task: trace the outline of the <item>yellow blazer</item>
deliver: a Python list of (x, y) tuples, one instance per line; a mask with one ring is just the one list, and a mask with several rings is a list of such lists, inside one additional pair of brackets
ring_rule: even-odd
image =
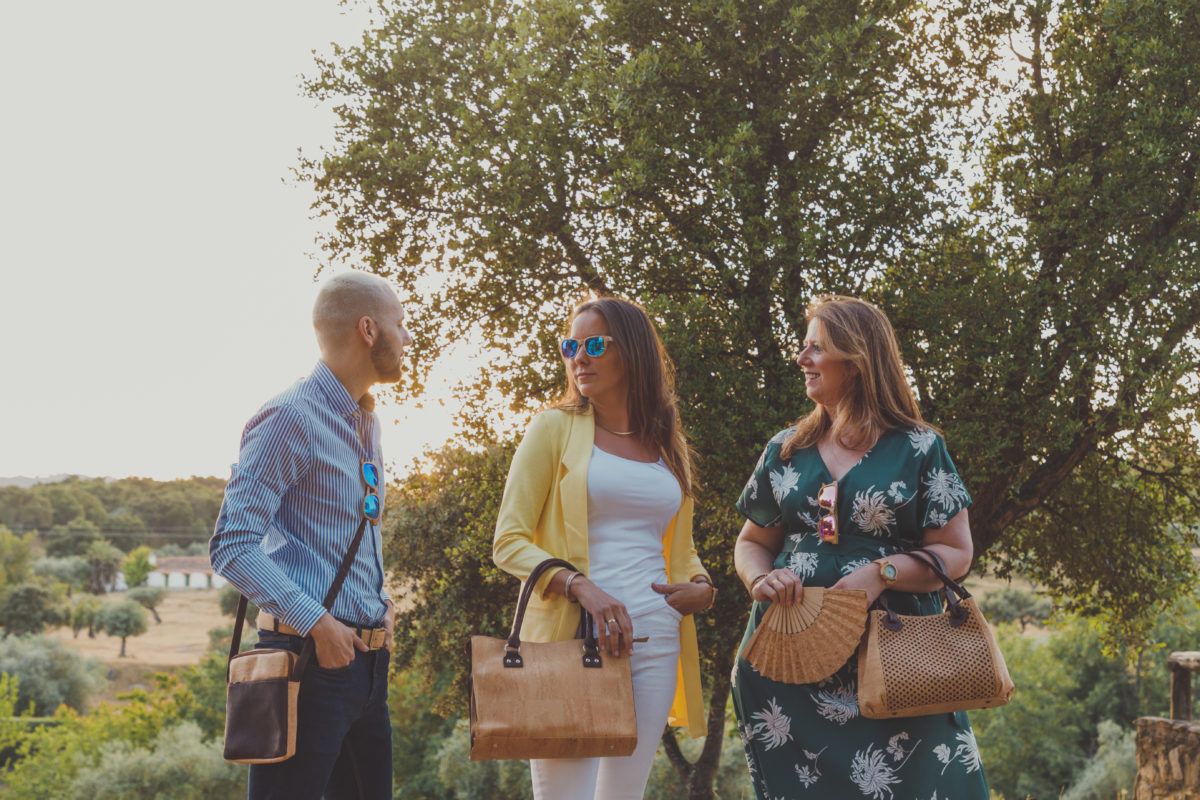
[[(535, 416), (513, 458), (497, 520), (492, 555), (497, 566), (524, 582), (538, 563), (552, 557), (565, 558), (587, 575), (589, 571), (587, 473), (594, 441), (594, 420), (590, 408), (579, 414), (553, 408)], [(692, 616), (686, 615), (681, 622), (677, 689), (668, 720), (669, 724), (685, 728), (691, 737), (706, 735), (696, 631)], [(523, 640), (539, 642), (569, 640), (576, 634), (579, 608), (560, 595), (547, 597), (548, 584), (561, 568), (550, 569), (539, 581), (528, 605), (521, 634)], [(693, 500), (687, 496), (662, 535), (668, 582), (685, 582), (698, 575), (707, 575), (695, 549), (692, 532)]]

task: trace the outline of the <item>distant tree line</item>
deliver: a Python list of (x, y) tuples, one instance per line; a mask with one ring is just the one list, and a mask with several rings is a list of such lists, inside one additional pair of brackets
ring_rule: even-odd
[(45, 543), (49, 554), (57, 556), (56, 550), (79, 550), (70, 540), (103, 538), (126, 551), (142, 544), (155, 548), (168, 544), (184, 545), (205, 540), (210, 535), (220, 507), (225, 481), (221, 479), (197, 477), (171, 481), (131, 478), (117, 480), (71, 477), (59, 482), (35, 485), (27, 488), (0, 487), (0, 524), (18, 533), (36, 531)]

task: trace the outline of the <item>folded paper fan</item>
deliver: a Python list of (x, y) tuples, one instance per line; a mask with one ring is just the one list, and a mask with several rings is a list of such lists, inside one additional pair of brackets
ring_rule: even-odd
[(790, 684), (808, 684), (824, 680), (845, 664), (858, 646), (866, 626), (868, 604), (865, 592), (860, 590), (841, 590), (806, 587), (800, 602), (789, 607), (773, 603), (764, 614), (747, 645), (745, 658), (763, 677)]

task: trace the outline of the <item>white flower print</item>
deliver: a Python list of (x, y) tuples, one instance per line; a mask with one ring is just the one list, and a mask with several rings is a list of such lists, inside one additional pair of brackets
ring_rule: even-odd
[(753, 735), (753, 728), (748, 724), (744, 724), (738, 723), (737, 729), (741, 737), (748, 770), (753, 781), (757, 773), (757, 769), (756, 764), (753, 758), (751, 742)]
[(902, 742), (909, 738), (908, 732), (902, 732), (893, 736), (889, 741), (887, 749), (887, 753), (892, 756), (893, 761), (900, 761), (904, 759), (905, 751)]
[(798, 546), (806, 539), (815, 534), (809, 532), (804, 533), (788, 534), (788, 541), (797, 546)]
[(944, 764), (942, 774), (944, 774), (949, 765), (957, 760), (965, 766), (967, 773), (979, 771), (982, 767), (980, 754), (973, 731), (958, 731), (955, 738), (959, 743), (952, 753), (947, 744), (942, 744), (935, 748), (934, 751), (939, 761)]
[(799, 519), (805, 526), (814, 530), (818, 529), (818, 521), (815, 515), (813, 515), (807, 512), (801, 511), (798, 515)]
[(806, 499), (807, 504), (811, 507), (820, 509), (820, 505), (817, 499), (813, 497), (809, 496)]
[(863, 557), (848, 562), (842, 566), (840, 570), (843, 575), (847, 575), (862, 567), (869, 565), (871, 562), (869, 558)]
[(885, 797), (894, 798), (894, 792), (891, 786), (902, 782), (895, 775), (893, 768), (886, 763), (886, 753), (882, 750), (877, 750), (869, 743), (865, 750), (856, 752), (851, 764), (851, 780), (856, 784), (863, 795), (871, 797), (875, 800), (881, 800)]
[(771, 698), (769, 701), (770, 709), (753, 713), (753, 718), (762, 720), (752, 728), (753, 734), (762, 741), (767, 751), (783, 745), (793, 738), (790, 732), (790, 718), (783, 713), (775, 698)]
[(895, 481), (890, 486), (887, 493), (894, 503), (902, 505), (906, 502), (903, 492), (907, 487), (905, 481)]
[(958, 474), (937, 468), (926, 474), (922, 482), (927, 488), (926, 497), (941, 506), (943, 510), (948, 512), (957, 508), (968, 499), (968, 494)]
[(895, 522), (895, 515), (892, 509), (887, 505), (884, 493), (874, 491), (875, 486), (872, 486), (866, 490), (858, 492), (855, 496), (852, 509), (851, 519), (862, 531), (878, 536), (886, 533), (891, 525)]
[(751, 477), (746, 485), (745, 489), (748, 493), (748, 500), (753, 501), (757, 500), (758, 492), (758, 475), (757, 473), (751, 476)]
[(790, 554), (788, 558), (787, 567), (803, 580), (810, 578), (816, 572), (818, 565), (818, 558), (817, 553), (796, 551)]
[(815, 691), (810, 691), (810, 696), (819, 715), (828, 721), (841, 725), (858, 716), (860, 712), (856, 689), (853, 680), (847, 685), (831, 685), (838, 679), (832, 678), (821, 682)]
[(785, 464), (780, 472), (770, 471), (769, 476), (773, 493), (777, 503), (781, 505), (786, 497), (798, 486), (800, 475), (790, 464)]
[(805, 789), (816, 783), (820, 779), (821, 775), (818, 765), (819, 758), (825, 751), (829, 747), (826, 747), (816, 753), (806, 750), (802, 751), (805, 758), (813, 763), (802, 766), (798, 764), (793, 765), (798, 779)]
[(982, 767), (980, 755), (975, 736), (971, 730), (967, 730), (956, 733), (956, 739), (962, 743), (955, 749), (955, 757), (965, 765), (968, 773), (979, 771)]
[(936, 435), (931, 429), (925, 428), (915, 428), (908, 433), (910, 442), (915, 451), (914, 457), (921, 455), (925, 455), (936, 440)]
[(947, 515), (937, 510), (931, 509), (924, 524), (925, 528), (938, 528), (943, 527), (948, 523), (948, 519)]
[(794, 433), (795, 428), (787, 428), (777, 433), (769, 440), (768, 444), (773, 444), (782, 443)]

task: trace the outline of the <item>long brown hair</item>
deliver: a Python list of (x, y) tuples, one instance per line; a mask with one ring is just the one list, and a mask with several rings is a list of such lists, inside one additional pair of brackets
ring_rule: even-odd
[(781, 455), (786, 461), (799, 449), (815, 445), (830, 431), (838, 443), (851, 450), (865, 450), (888, 430), (903, 426), (934, 428), (924, 421), (915, 397), (906, 379), (899, 346), (893, 327), (884, 313), (874, 305), (856, 298), (826, 294), (818, 298), (806, 311), (806, 322), (818, 321), (825, 351), (828, 355), (849, 362), (850, 382), (833, 415), (822, 405), (797, 421), (794, 432), (784, 443)]
[[(651, 320), (642, 307), (630, 301), (614, 297), (602, 297), (586, 301), (576, 306), (567, 322), (567, 332), (576, 318), (586, 312), (595, 312), (605, 319), (614, 342), (609, 345), (620, 349), (628, 381), (627, 406), (630, 430), (645, 444), (657, 450), (687, 496), (694, 496), (692, 473), (694, 454), (688, 442), (679, 419), (674, 366)], [(568, 368), (566, 391), (553, 407), (580, 414), (589, 407), (589, 400), (581, 394)]]

